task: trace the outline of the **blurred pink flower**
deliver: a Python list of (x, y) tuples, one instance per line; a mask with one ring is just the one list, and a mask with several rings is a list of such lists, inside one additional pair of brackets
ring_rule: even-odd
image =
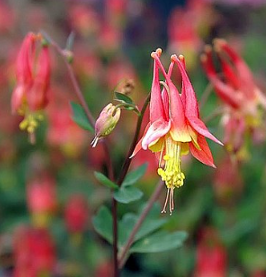
[(36, 214), (37, 216), (43, 214), (50, 214), (54, 212), (57, 204), (56, 193), (56, 188), (54, 179), (48, 175), (44, 175), (42, 176), (36, 177), (28, 183), (27, 188), (27, 201), (28, 207), (30, 211), (32, 214)]
[(121, 30), (114, 25), (113, 25), (108, 22), (102, 22), (98, 37), (98, 42), (99, 48), (103, 53), (107, 55), (112, 54), (120, 50), (121, 44), (122, 44), (123, 34), (122, 30)]
[(113, 90), (119, 85), (122, 80), (129, 79), (133, 79), (135, 82), (137, 79), (137, 74), (132, 64), (125, 60), (119, 59), (121, 60), (115, 60), (110, 63), (107, 68), (106, 73), (106, 79), (107, 85), (109, 90)]
[(60, 148), (64, 154), (70, 157), (77, 157), (81, 152), (83, 148), (86, 139), (86, 135), (85, 131), (74, 122), (71, 118), (71, 109), (69, 103), (66, 101), (72, 98), (71, 97), (67, 98), (67, 93), (64, 88), (55, 88), (53, 91), (53, 97), (51, 103), (47, 109), (49, 122), (49, 126), (47, 134), (47, 139), (49, 144)]
[(205, 228), (202, 232), (200, 239), (197, 245), (196, 256), (196, 263), (195, 270), (193, 276), (196, 277), (223, 277), (227, 276), (226, 272), (227, 266), (227, 254), (225, 249), (221, 243), (219, 239), (218, 235), (215, 230), (210, 228)]
[(55, 247), (51, 237), (47, 229), (35, 229), (28, 227), (22, 227), (16, 231), (14, 235), (14, 253), (15, 265), (13, 277), (34, 277), (39, 276), (42, 274), (46, 274), (50, 275), (55, 265), (56, 260)]
[(91, 7), (86, 5), (78, 4), (73, 4), (68, 7), (68, 9), (70, 24), (72, 29), (81, 35), (86, 37), (95, 33), (98, 33), (98, 31), (100, 27), (100, 21), (98, 13)]
[(202, 47), (203, 43), (203, 39), (209, 34), (211, 28), (216, 21), (216, 16), (214, 11), (212, 7), (209, 3), (204, 0), (191, 0), (187, 1), (185, 7), (181, 8), (179, 7), (173, 9), (169, 17), (168, 24), (168, 46), (169, 52), (182, 53), (186, 58), (186, 68), (189, 70), (195, 67), (197, 60), (197, 56)]
[(236, 163), (233, 163), (230, 157), (226, 156), (226, 157), (219, 161), (214, 177), (213, 184), (215, 194), (219, 202), (223, 204), (230, 204), (235, 203), (236, 198), (237, 198), (242, 191), (243, 189), (243, 180), (238, 167)]
[(224, 135), (225, 144), (229, 152), (235, 154), (239, 160), (246, 159), (247, 157), (245, 136), (251, 136), (255, 129), (259, 128), (263, 128), (262, 112), (261, 107), (265, 110), (266, 108), (266, 98), (257, 86), (254, 80), (252, 73), (243, 59), (239, 56), (237, 52), (232, 49), (227, 42), (221, 39), (216, 39), (214, 42), (214, 49), (217, 53), (222, 70), (222, 75), (217, 72), (213, 64), (212, 49), (209, 45), (205, 47), (205, 52), (202, 56), (202, 64), (208, 77), (214, 88), (216, 93), (226, 106), (225, 113), (222, 122), (223, 123), (225, 136)]
[(87, 224), (89, 217), (89, 211), (88, 204), (86, 199), (83, 195), (79, 194), (73, 194), (68, 200), (66, 204), (65, 211), (65, 221), (68, 231), (74, 233), (78, 233), (83, 232), (86, 230)]
[(3, 2), (5, 1), (0, 1), (0, 33), (7, 32), (12, 30), (15, 24), (16, 17), (14, 11), (14, 10), (10, 7)]
[(265, 1), (266, 0), (206, 0), (207, 2), (220, 3), (227, 5), (240, 5), (247, 4), (251, 6), (264, 6), (266, 4)]

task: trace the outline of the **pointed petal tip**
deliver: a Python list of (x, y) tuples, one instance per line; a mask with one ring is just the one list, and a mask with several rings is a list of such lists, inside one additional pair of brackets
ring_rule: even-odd
[(184, 60), (185, 59), (183, 55), (181, 54), (178, 56), (179, 60)]

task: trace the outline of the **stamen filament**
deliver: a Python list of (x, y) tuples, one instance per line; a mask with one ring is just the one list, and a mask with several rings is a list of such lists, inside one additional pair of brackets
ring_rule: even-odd
[[(165, 141), (165, 155), (162, 157), (164, 150), (162, 150), (159, 163), (158, 173), (161, 177), (167, 187), (167, 193), (162, 213), (166, 213), (166, 207), (169, 200), (169, 210), (171, 215), (174, 208), (174, 189), (183, 186), (183, 184), (185, 177), (181, 169), (181, 151), (182, 143), (174, 141), (169, 135)], [(161, 163), (163, 159), (164, 163)]]
[(162, 213), (166, 213), (166, 208), (168, 201), (170, 189), (168, 187), (165, 201), (163, 208), (164, 209), (160, 212)]

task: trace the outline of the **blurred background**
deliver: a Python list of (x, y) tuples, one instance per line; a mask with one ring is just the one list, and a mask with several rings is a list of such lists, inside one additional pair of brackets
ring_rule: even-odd
[[(84, 276), (103, 277), (111, 276), (112, 260), (112, 250), (109, 244), (96, 233), (92, 225), (92, 217), (103, 203), (110, 207), (110, 191), (95, 181), (93, 170), (106, 171), (104, 155), (101, 143), (94, 150), (90, 146), (92, 135), (84, 131), (72, 121), (69, 102), (76, 99), (62, 59), (52, 51), (52, 78), (45, 118), (36, 133), (37, 137), (35, 146), (29, 143), (27, 134), (19, 129), (20, 116), (11, 115), (10, 101), (15, 82), (15, 60), (24, 36), (30, 31), (36, 32), (43, 30), (48, 34), (64, 49), (69, 33), (74, 32), (75, 36), (73, 48), (74, 58), (73, 66), (79, 83), (93, 115), (97, 117), (101, 109), (112, 100), (114, 90), (129, 93), (140, 108), (149, 91), (152, 78), (152, 64), (150, 53), (158, 47), (163, 49), (162, 61), (167, 65), (171, 53), (182, 54), (186, 57), (187, 68), (199, 100), (209, 83), (200, 64), (200, 56), (206, 43), (211, 43), (215, 37), (225, 38), (234, 49), (244, 58), (250, 67), (261, 90), (265, 93), (266, 61), (266, 0), (192, 0), (188, 1), (136, 0), (34, 0), (0, 0), (0, 237), (0, 276)], [(213, 170), (188, 157), (183, 170), (186, 174), (185, 186), (175, 193), (176, 208), (169, 220), (164, 228), (170, 230), (185, 230), (190, 235), (182, 248), (156, 254), (132, 254), (125, 266), (123, 277), (157, 277), (182, 276), (235, 277), (246, 276), (261, 277), (266, 276), (266, 181), (265, 165), (266, 145), (264, 141), (251, 143), (249, 159), (238, 169), (233, 165), (225, 150), (210, 142), (217, 169)], [(120, 169), (135, 127), (136, 115), (123, 110), (122, 118), (109, 139), (112, 146), (112, 154), (116, 174)], [(119, 204), (119, 217), (127, 211), (136, 211), (152, 193), (158, 179), (155, 158), (150, 153), (142, 151), (133, 159), (132, 168), (149, 161), (147, 173), (136, 186), (144, 192), (143, 199), (128, 205)], [(201, 111), (202, 118), (209, 116), (220, 102), (213, 92)], [(207, 123), (210, 130), (221, 140), (223, 134), (219, 117)], [(161, 195), (161, 204), (165, 196)]]

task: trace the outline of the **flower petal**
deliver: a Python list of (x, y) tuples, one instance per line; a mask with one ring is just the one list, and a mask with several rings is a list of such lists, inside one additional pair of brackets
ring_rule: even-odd
[(236, 95), (236, 90), (235, 90), (231, 87), (223, 82), (218, 76), (215, 70), (213, 65), (211, 51), (211, 47), (206, 47), (205, 52), (206, 53), (202, 55), (201, 59), (202, 65), (210, 81), (214, 87), (217, 94), (223, 101), (234, 108), (238, 109), (240, 107), (241, 103)]
[(187, 118), (191, 126), (192, 127), (200, 134), (208, 138), (221, 145), (223, 145), (223, 143), (221, 142), (211, 134), (205, 125), (199, 118), (195, 117), (189, 117)]
[(203, 135), (198, 135), (197, 141), (201, 149), (199, 149), (196, 147), (195, 147), (193, 143), (191, 143), (189, 144), (191, 153), (194, 157), (204, 164), (209, 166), (216, 167), (214, 164), (212, 154), (209, 148), (208, 144), (206, 140)]
[(172, 130), (175, 129), (178, 133), (180, 129), (181, 131), (186, 130), (186, 126), (184, 108), (178, 90), (171, 80), (169, 75), (165, 72), (164, 68), (158, 56), (153, 52), (152, 57), (157, 61), (160, 68), (166, 80), (166, 82), (169, 88), (170, 106), (170, 117), (172, 120)]
[(182, 94), (184, 94), (185, 102), (185, 112), (186, 116), (189, 115), (199, 117), (199, 113), (198, 104), (194, 90), (188, 76), (184, 66), (184, 60), (183, 62), (184, 57), (180, 54), (179, 59), (174, 55), (171, 57), (173, 61), (177, 63), (179, 69), (182, 77)]
[(149, 145), (159, 139), (167, 133), (168, 133), (171, 127), (171, 122), (164, 121), (163, 119), (158, 119), (158, 120), (151, 124), (147, 132), (143, 137), (142, 143), (142, 147), (145, 151), (149, 146)]
[[(161, 94), (161, 90), (159, 78), (159, 70), (158, 63), (155, 59), (154, 61), (153, 78), (151, 90), (150, 110), (150, 117), (151, 123), (152, 123), (161, 118), (167, 119), (165, 113), (162, 99)], [(159, 56), (160, 52), (160, 51), (156, 50), (158, 51), (154, 52), (156, 56)]]
[(142, 141), (144, 136), (146, 135), (147, 131), (151, 125), (150, 122), (149, 122), (145, 128), (143, 136), (141, 138), (135, 147), (135, 148), (131, 156), (129, 157), (131, 158), (133, 157), (141, 150), (142, 146)]

